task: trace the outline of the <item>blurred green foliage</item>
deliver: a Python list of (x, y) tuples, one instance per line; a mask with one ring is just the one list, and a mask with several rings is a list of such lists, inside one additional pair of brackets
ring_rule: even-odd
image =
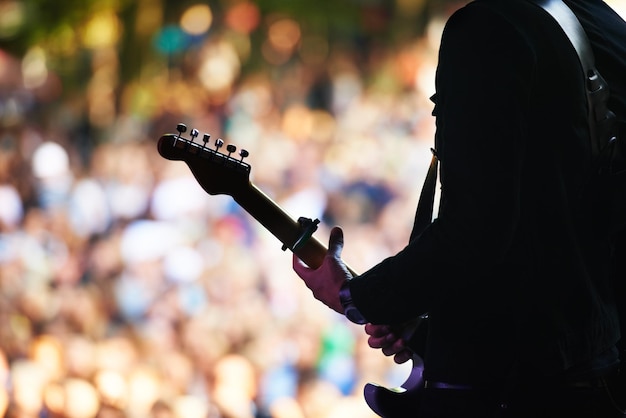
[[(123, 83), (137, 79), (147, 64), (169, 59), (168, 65), (176, 65), (181, 63), (158, 54), (152, 43), (155, 33), (166, 25), (177, 24), (183, 12), (190, 6), (200, 3), (208, 4), (213, 12), (214, 22), (206, 37), (216, 35), (225, 24), (224, 19), (227, 8), (243, 0), (214, 0), (208, 1), (186, 0), (6, 0), (0, 2), (0, 49), (19, 59), (33, 46), (41, 47), (46, 53), (48, 67), (60, 76), (66, 89), (82, 88), (92, 73), (92, 51), (81, 42), (88, 22), (99, 14), (107, 13), (116, 16), (119, 22), (119, 37), (114, 45), (119, 58), (119, 80)], [(249, 36), (251, 55), (243, 65), (242, 72), (267, 65), (260, 51), (266, 35), (267, 21), (275, 16), (287, 16), (297, 21), (305, 32), (327, 40), (329, 45), (339, 45), (364, 57), (375, 47), (390, 47), (422, 34), (430, 17), (435, 12), (456, 0), (253, 0), (261, 14), (261, 23)], [(145, 20), (146, 9), (158, 16), (148, 32), (138, 30), (140, 21)]]

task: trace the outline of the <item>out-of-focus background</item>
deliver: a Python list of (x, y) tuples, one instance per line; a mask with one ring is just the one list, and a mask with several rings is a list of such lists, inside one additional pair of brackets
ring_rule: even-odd
[[(395, 387), (407, 378), (411, 365), (399, 366), (367, 346), (364, 331), (315, 301), (292, 271), (290, 253), (227, 196), (209, 196), (200, 188), (184, 163), (165, 160), (156, 152), (157, 139), (181, 123), (250, 151), (251, 181), (295, 218), (302, 216), (322, 219), (316, 238), (326, 243), (330, 226), (340, 224), (346, 232), (345, 260), (359, 272), (405, 246), (433, 141), (432, 94), (438, 44), (445, 19), (465, 2), (450, 0), (225, 0), (208, 2), (153, 0), (0, 0), (0, 415), (10, 417), (298, 418), (373, 417), (362, 397), (362, 387), (368, 380)], [(611, 4), (624, 15), (626, 0), (611, 0)]]

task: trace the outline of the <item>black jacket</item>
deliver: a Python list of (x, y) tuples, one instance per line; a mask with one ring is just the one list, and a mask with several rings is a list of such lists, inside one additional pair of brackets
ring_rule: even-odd
[[(494, 383), (506, 377), (514, 364), (530, 374), (559, 375), (565, 371), (589, 366), (614, 346), (619, 337), (616, 309), (608, 269), (609, 243), (605, 236), (597, 232), (592, 218), (580, 208), (581, 193), (592, 166), (583, 76), (576, 53), (557, 24), (541, 9), (523, 0), (478, 0), (457, 11), (447, 22), (442, 39), (436, 79), (435, 112), (437, 128), (435, 144), (439, 155), (442, 193), (438, 218), (402, 251), (378, 264), (350, 283), (354, 302), (367, 319), (374, 323), (397, 324), (426, 312), (430, 314), (428, 343), (425, 358), (426, 378), (455, 383)], [(623, 122), (626, 116), (626, 24), (600, 0), (567, 0), (590, 36), (598, 68), (613, 92), (612, 106)]]

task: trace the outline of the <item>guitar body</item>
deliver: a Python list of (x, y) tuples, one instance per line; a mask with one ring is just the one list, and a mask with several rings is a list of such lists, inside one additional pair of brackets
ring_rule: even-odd
[(401, 386), (394, 388), (387, 388), (374, 383), (367, 383), (364, 388), (364, 396), (367, 404), (375, 413), (384, 418), (400, 418), (409, 416), (417, 417), (425, 383), (423, 375), (424, 367), (423, 355), (425, 351), (428, 332), (428, 313), (423, 315), (398, 327), (398, 331), (413, 353), (411, 374)]
[[(296, 221), (254, 185), (250, 181), (251, 166), (242, 160), (248, 156), (248, 151), (242, 150), (238, 153), (239, 158), (233, 156), (236, 150), (236, 146), (228, 145), (225, 153), (219, 151), (224, 144), (221, 139), (216, 140), (213, 145), (209, 144), (210, 135), (204, 134), (201, 139), (203, 143), (196, 141), (200, 133), (194, 128), (190, 133), (190, 138), (185, 138), (181, 135), (187, 131), (186, 125), (178, 124), (178, 134), (165, 134), (158, 141), (157, 148), (160, 155), (168, 160), (185, 161), (198, 182), (209, 195), (223, 194), (231, 196), (240, 206), (260, 223), (282, 243), (283, 250), (289, 249), (309, 266), (315, 269), (321, 265), (328, 249), (312, 235), (319, 221), (302, 218)], [(366, 384), (364, 391), (365, 400), (369, 407), (380, 416), (388, 418), (415, 416), (424, 383), (422, 375), (423, 369), (423, 362), (420, 356), (416, 354), (413, 359), (413, 369), (407, 381), (398, 388), (388, 389), (373, 383)], [(422, 347), (423, 332), (414, 332), (425, 328), (418, 325), (428, 316), (423, 316), (402, 327), (402, 333), (415, 353), (423, 352), (413, 347)], [(420, 342), (417, 346), (412, 345), (414, 341)], [(349, 271), (356, 276), (355, 272), (348, 267)]]
[(409, 416), (413, 417), (417, 416), (418, 410), (423, 392), (424, 384), (423, 374), (424, 366), (422, 358), (414, 354), (412, 370), (407, 380), (398, 388), (387, 388), (374, 383), (367, 383), (364, 388), (364, 396), (367, 404), (375, 413), (384, 418), (401, 418)]

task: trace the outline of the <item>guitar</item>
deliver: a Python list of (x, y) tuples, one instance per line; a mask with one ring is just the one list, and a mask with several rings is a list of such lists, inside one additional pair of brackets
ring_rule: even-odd
[[(294, 219), (250, 181), (251, 166), (243, 160), (250, 155), (243, 149), (236, 153), (237, 149), (235, 145), (226, 145), (226, 153), (221, 151), (225, 141), (218, 139), (210, 146), (210, 135), (204, 133), (198, 142), (199, 130), (192, 129), (188, 138), (182, 137), (188, 128), (183, 124), (177, 124), (178, 134), (165, 134), (158, 141), (157, 148), (160, 155), (168, 160), (183, 161), (187, 164), (195, 178), (204, 190), (211, 195), (225, 194), (231, 196), (236, 202), (279, 240), (282, 244), (282, 249), (291, 251), (313, 269), (321, 265), (328, 249), (313, 236), (319, 221), (306, 218)], [(424, 382), (422, 377), (423, 362), (419, 354), (414, 354), (413, 366), (409, 378), (398, 388), (388, 388), (372, 383), (367, 383), (364, 388), (364, 397), (369, 407), (381, 417), (388, 418), (414, 416), (413, 410), (417, 408)], [(411, 341), (419, 340), (424, 332), (414, 333), (424, 329), (420, 324), (424, 318), (420, 318), (404, 329), (406, 335), (411, 334)], [(348, 267), (349, 272), (356, 276), (353, 270)]]

